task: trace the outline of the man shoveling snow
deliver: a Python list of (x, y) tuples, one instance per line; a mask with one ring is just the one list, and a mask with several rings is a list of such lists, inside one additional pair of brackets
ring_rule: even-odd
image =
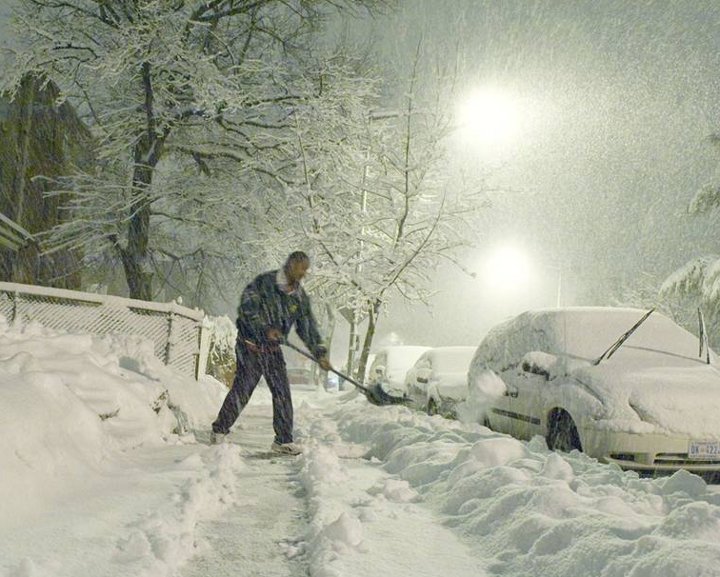
[(309, 298), (300, 283), (311, 264), (307, 253), (297, 251), (290, 254), (282, 268), (264, 273), (255, 278), (244, 290), (238, 310), (236, 351), (237, 367), (233, 384), (212, 427), (211, 439), (213, 443), (221, 442), (247, 404), (261, 376), (265, 377), (273, 398), (273, 427), (276, 434), (271, 449), (277, 453), (298, 454), (302, 451), (293, 441), (293, 408), (285, 361), (280, 345), (287, 337), (293, 326), (322, 369), (331, 370), (326, 348), (318, 331)]

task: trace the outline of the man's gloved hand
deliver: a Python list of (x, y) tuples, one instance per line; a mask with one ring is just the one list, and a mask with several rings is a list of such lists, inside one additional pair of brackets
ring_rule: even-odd
[(319, 358), (318, 361), (319, 366), (325, 371), (328, 371), (332, 369), (332, 367), (327, 356), (322, 356), (324, 357)]
[(283, 341), (283, 335), (280, 329), (273, 327), (267, 328), (266, 335), (268, 341), (274, 342)]

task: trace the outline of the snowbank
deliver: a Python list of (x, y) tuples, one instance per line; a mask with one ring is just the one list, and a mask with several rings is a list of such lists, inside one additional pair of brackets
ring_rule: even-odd
[[(366, 447), (366, 457), (374, 460), (391, 479), (383, 480), (384, 487), (366, 490), (362, 506), (339, 508), (314, 516), (324, 530), (316, 532), (328, 538), (328, 519), (347, 528), (345, 533), (331, 533), (343, 546), (324, 546), (325, 551), (349, 548), (375, 547), (373, 522), (383, 516), (383, 507), (372, 498), (380, 494), (404, 502), (422, 501), (450, 528), (469, 539), (490, 574), (572, 577), (597, 575), (602, 577), (643, 576), (684, 577), (688, 575), (720, 575), (720, 493), (709, 492), (703, 480), (684, 471), (660, 479), (640, 479), (636, 474), (600, 463), (580, 453), (563, 455), (548, 451), (541, 437), (527, 443), (494, 433), (478, 425), (471, 426), (419, 414), (402, 407), (368, 407), (362, 400), (346, 402), (332, 414), (340, 438), (335, 444), (359, 443)], [(333, 502), (327, 485), (316, 479), (310, 485), (324, 487), (323, 503)], [(315, 572), (318, 576), (342, 574)], [(314, 452), (305, 457), (311, 463)]]
[(12, 328), (0, 316), (0, 427), (0, 468), (2, 475), (0, 486), (0, 519), (15, 519), (39, 510), (87, 475), (99, 475), (115, 453), (136, 447), (178, 442), (191, 426), (208, 426), (223, 398), (224, 388), (216, 381), (206, 379), (199, 383), (166, 367), (154, 356), (151, 343), (135, 337), (74, 335), (50, 330), (35, 324)]
[[(310, 577), (340, 577), (366, 575), (391, 575), (421, 577), (442, 574), (458, 577), (482, 577), (486, 574), (477, 556), (473, 555), (450, 528), (443, 527), (423, 505), (421, 495), (409, 480), (398, 478), (387, 465), (381, 469), (381, 461), (366, 454), (368, 447), (352, 438), (342, 439), (335, 418), (319, 418), (318, 411), (309, 411), (306, 405), (299, 415), (306, 449), (301, 458), (297, 478), (307, 494), (309, 525), (307, 535), (288, 555), (303, 555), (307, 561)], [(368, 409), (366, 400), (358, 397), (359, 401), (351, 401), (347, 410), (356, 412), (361, 420)], [(344, 398), (356, 396), (352, 392)], [(337, 398), (330, 401), (335, 406)]]

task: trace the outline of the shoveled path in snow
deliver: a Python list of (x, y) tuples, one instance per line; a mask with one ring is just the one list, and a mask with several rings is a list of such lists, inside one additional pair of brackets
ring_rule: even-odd
[[(196, 531), (201, 550), (180, 572), (181, 577), (243, 577), (247, 576), (284, 577), (308, 574), (301, 559), (290, 559), (285, 553), (293, 544), (294, 537), (302, 533), (305, 521), (305, 503), (292, 479), (294, 457), (274, 456), (269, 450), (273, 437), (272, 425), (269, 408), (250, 405), (243, 413), (239, 428), (228, 436), (227, 442), (239, 446), (246, 466), (236, 478), (237, 503), (222, 513), (219, 518), (199, 525)], [(199, 440), (205, 440), (205, 434), (197, 433)]]
[(272, 439), (271, 407), (250, 403), (240, 417), (237, 429), (230, 436), (228, 441), (239, 446), (246, 467), (237, 474), (238, 505), (231, 508), (218, 520), (201, 522), (195, 534), (206, 542), (201, 551), (181, 571), (181, 577), (257, 576), (366, 577), (388, 574), (400, 577), (437, 577), (438, 572), (455, 577), (482, 577), (485, 573), (481, 560), (436, 514), (425, 508), (415, 492), (381, 467), (381, 462), (364, 458), (365, 447), (340, 442), (335, 433), (337, 425), (326, 413), (314, 406), (314, 394), (294, 390), (297, 428), (306, 450), (301, 457), (269, 457), (267, 452)]
[(482, 564), (470, 548), (430, 510), (408, 483), (387, 472), (379, 461), (365, 459), (366, 447), (339, 439), (337, 420), (321, 406), (335, 407), (338, 400), (313, 391), (294, 391), (298, 434), (307, 449), (300, 457), (274, 456), (269, 450), (273, 435), (269, 394), (266, 389), (257, 391), (227, 445), (209, 446), (202, 442), (208, 433), (199, 433), (200, 443), (190, 435), (112, 453), (98, 465), (71, 478), (49, 478), (47, 483), (59, 483), (59, 489), (17, 517), (0, 522), (0, 577), (75, 577), (89, 575), (101, 577), (244, 577), (355, 577), (385, 575), (419, 577), (443, 575), (483, 577)]

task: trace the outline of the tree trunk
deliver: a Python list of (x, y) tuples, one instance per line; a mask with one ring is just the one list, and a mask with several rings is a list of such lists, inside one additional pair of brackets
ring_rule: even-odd
[[(33, 128), (33, 112), (35, 97), (35, 79), (27, 74), (23, 79), (19, 91), (19, 101), (22, 105), (20, 122), (18, 134), (18, 141), (16, 168), (13, 180), (13, 189), (10, 194), (15, 203), (15, 211), (12, 216), (18, 225), (32, 229), (25, 220), (25, 212), (26, 183), (28, 174), (31, 135)], [(34, 279), (28, 265), (30, 256), (26, 248), (17, 252), (13, 260), (11, 281), (32, 284)]]
[(357, 347), (358, 335), (357, 331), (358, 327), (357, 317), (357, 313), (354, 309), (352, 315), (350, 322), (348, 353), (346, 365), (347, 374), (353, 378), (358, 379), (358, 375), (355, 360), (355, 356)]
[(375, 335), (377, 323), (377, 319), (382, 305), (382, 301), (377, 299), (371, 307), (368, 317), (368, 327), (366, 332), (362, 350), (358, 365), (357, 375), (359, 380), (364, 380), (370, 350)]
[[(334, 310), (330, 304), (326, 302), (325, 305), (325, 310), (326, 314), (324, 318), (322, 333), (326, 337), (324, 340), (326, 346), (329, 354), (332, 344), (332, 340), (336, 323)], [(327, 387), (328, 376), (327, 371), (322, 370), (317, 362), (312, 364), (312, 377), (313, 383), (317, 389), (326, 389)]]
[(128, 228), (127, 247), (119, 248), (131, 299), (152, 300), (152, 286), (153, 274), (149, 261), (150, 208), (151, 202), (150, 192), (154, 170), (160, 159), (166, 134), (161, 138), (157, 133), (154, 112), (154, 96), (150, 65), (147, 61), (142, 64), (142, 78), (145, 101), (144, 106), (146, 117), (146, 130), (135, 145), (134, 152), (134, 163), (131, 194), (132, 198)]
[(152, 287), (153, 273), (150, 268), (148, 247), (149, 243), (150, 223), (150, 189), (152, 182), (153, 171), (158, 161), (158, 149), (160, 145), (159, 141), (154, 138), (152, 142), (145, 136), (136, 146), (134, 155), (135, 165), (133, 173), (131, 215), (128, 226), (127, 247), (119, 248), (130, 296), (131, 298), (149, 301), (152, 300)]

